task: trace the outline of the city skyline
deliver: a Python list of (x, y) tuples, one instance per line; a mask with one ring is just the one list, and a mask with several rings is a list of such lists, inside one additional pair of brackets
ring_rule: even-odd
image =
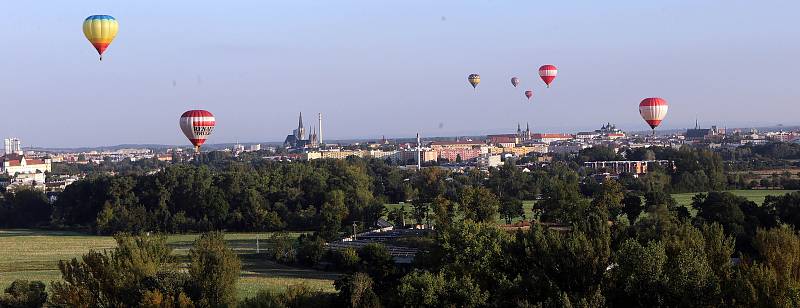
[[(647, 130), (635, 107), (643, 97), (660, 96), (670, 101), (670, 112), (660, 129), (691, 128), (698, 117), (702, 126), (748, 127), (798, 124), (789, 109), (800, 95), (791, 78), (800, 68), (792, 56), (799, 51), (798, 44), (785, 38), (796, 37), (800, 28), (791, 14), (800, 4), (773, 0), (760, 3), (712, 1), (700, 4), (688, 0), (663, 4), (628, 1), (598, 4), (589, 2), (571, 3), (482, 2), (344, 3), (295, 2), (272, 4), (245, 1), (221, 6), (209, 1), (164, 3), (152, 1), (113, 3), (90, 1), (75, 4), (8, 3), (0, 30), (8, 45), (0, 53), (5, 72), (0, 84), (6, 119), (0, 123), (0, 135), (20, 137), (28, 145), (57, 147), (152, 143), (185, 144), (177, 123), (182, 111), (197, 108), (209, 109), (220, 121), (209, 143), (282, 141), (295, 125), (297, 112), (326, 114), (326, 140), (376, 136), (451, 136), (509, 132), (516, 123), (529, 123), (536, 132), (580, 131), (611, 122), (628, 131)], [(79, 28), (87, 15), (108, 13), (119, 19), (120, 32), (100, 63)], [(539, 65), (553, 62), (559, 67), (559, 76), (550, 89), (545, 89), (535, 73)], [(466, 75), (479, 72), (483, 80), (475, 92), (467, 83)], [(527, 103), (521, 91), (534, 89), (533, 103)], [(519, 88), (513, 88), (508, 80), (515, 75), (523, 80)]]

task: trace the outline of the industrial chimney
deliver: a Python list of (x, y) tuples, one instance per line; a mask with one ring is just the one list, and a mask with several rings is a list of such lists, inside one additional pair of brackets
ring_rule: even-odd
[(318, 135), (319, 145), (321, 148), (324, 144), (323, 140), (322, 125), (322, 114), (320, 113), (318, 113), (318, 130), (319, 128)]
[(420, 134), (418, 133), (416, 134), (417, 140), (417, 164), (418, 170), (421, 170), (421, 143)]

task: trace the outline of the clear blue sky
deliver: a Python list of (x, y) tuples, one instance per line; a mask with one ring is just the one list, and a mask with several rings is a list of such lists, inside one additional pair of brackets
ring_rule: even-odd
[[(668, 100), (671, 107), (663, 128), (680, 128), (693, 125), (696, 117), (705, 125), (745, 126), (798, 123), (800, 30), (799, 1), (432, 1), (137, 1), (4, 1), (0, 3), (0, 105), (2, 109), (0, 136), (19, 136), (27, 146), (79, 146), (130, 143), (185, 143), (178, 127), (178, 117), (185, 109), (204, 108), (216, 114), (219, 125), (209, 142), (281, 141), (296, 125), (298, 112), (305, 112), (309, 129), (317, 112), (325, 114), (325, 138), (392, 136), (473, 134), (513, 130), (518, 122), (530, 122), (533, 130), (553, 132), (595, 128), (610, 120), (629, 130), (646, 130), (636, 106), (643, 97), (660, 96)], [(80, 29), (84, 18), (93, 14), (110, 14), (120, 22), (120, 31), (101, 63)], [(538, 66), (549, 63), (559, 66), (559, 75), (551, 89), (545, 89), (537, 75)], [(483, 77), (476, 93), (467, 83), (466, 76), (477, 72)], [(522, 92), (529, 87), (535, 91), (533, 104), (526, 103)], [(522, 78), (522, 86), (514, 90), (508, 81), (513, 75)]]

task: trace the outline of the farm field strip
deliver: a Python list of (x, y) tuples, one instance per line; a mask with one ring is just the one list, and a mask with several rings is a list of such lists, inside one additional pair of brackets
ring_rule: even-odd
[[(39, 280), (48, 284), (61, 278), (58, 268), (58, 260), (68, 260), (78, 257), (91, 250), (100, 251), (113, 248), (116, 244), (112, 236), (96, 236), (73, 232), (34, 230), (0, 230), (0, 289), (4, 288), (16, 279)], [(229, 233), (225, 235), (226, 243), (242, 258), (242, 272), (239, 284), (239, 297), (252, 296), (262, 289), (281, 291), (292, 285), (305, 284), (312, 288), (328, 292), (334, 292), (333, 281), (338, 277), (337, 273), (326, 272), (290, 267), (266, 260), (266, 256), (256, 254), (256, 238), (259, 238), (259, 247), (262, 251), (271, 246), (269, 239), (270, 233)], [(198, 237), (197, 233), (185, 235), (167, 235), (167, 242), (173, 249), (173, 253), (184, 261), (193, 242)], [(289, 232), (290, 237), (298, 237), (301, 232)]]

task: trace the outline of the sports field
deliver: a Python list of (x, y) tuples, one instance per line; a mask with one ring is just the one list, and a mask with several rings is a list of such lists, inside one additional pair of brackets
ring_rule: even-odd
[[(46, 283), (60, 279), (58, 268), (58, 261), (79, 257), (90, 250), (100, 250), (113, 248), (115, 244), (114, 239), (108, 236), (95, 236), (72, 232), (29, 230), (0, 230), (0, 289), (5, 289), (14, 279), (40, 280)], [(230, 233), (225, 236), (227, 244), (238, 253), (242, 260), (242, 275), (239, 282), (239, 294), (242, 298), (251, 296), (264, 289), (281, 291), (292, 285), (305, 284), (313, 288), (329, 292), (334, 292), (333, 282), (339, 274), (334, 273), (291, 267), (268, 261), (265, 257), (256, 254), (256, 237), (260, 238), (258, 248), (263, 249), (269, 247), (268, 234)], [(178, 255), (186, 255), (197, 235), (170, 235), (167, 242), (174, 248), (174, 253)], [(294, 233), (295, 237), (300, 233)]]

